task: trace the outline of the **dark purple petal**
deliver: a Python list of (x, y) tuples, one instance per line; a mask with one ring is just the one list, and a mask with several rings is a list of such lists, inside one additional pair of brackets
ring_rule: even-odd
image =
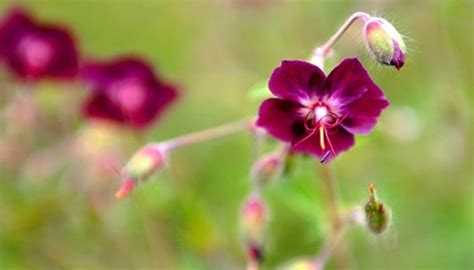
[(177, 92), (175, 87), (162, 85), (160, 88), (159, 93), (155, 92), (147, 91), (146, 102), (140, 106), (137, 110), (129, 111), (124, 109), (118, 104), (113, 101), (110, 96), (103, 92), (99, 92), (93, 95), (87, 100), (83, 106), (83, 113), (90, 118), (99, 119), (129, 125), (135, 128), (145, 128), (158, 119), (166, 108), (177, 98)]
[(383, 109), (389, 106), (389, 103), (378, 86), (372, 82), (371, 84), (367, 84), (367, 89), (361, 97), (339, 108), (340, 113), (346, 116), (341, 124), (348, 131), (355, 134), (369, 134), (373, 129)]
[(351, 103), (344, 108), (348, 116), (342, 121), (341, 125), (350, 132), (354, 134), (362, 134), (366, 135), (370, 133), (376, 125), (378, 117), (379, 117), (383, 109), (389, 106), (389, 102), (383, 98), (373, 98), (370, 94), (365, 94), (363, 97)]
[(139, 78), (144, 81), (153, 83), (156, 79), (151, 66), (138, 57), (128, 56), (127, 57), (123, 57), (107, 62), (103, 62), (94, 60), (85, 63), (81, 71), (81, 77), (90, 88), (94, 90), (102, 91), (109, 88), (113, 84), (122, 79), (133, 78)]
[(350, 133), (343, 128), (339, 127), (336, 127), (327, 131), (330, 142), (325, 138), (325, 144), (326, 148), (323, 150), (320, 145), (320, 135), (318, 130), (315, 134), (305, 140), (301, 141), (304, 135), (296, 139), (292, 144), (295, 151), (300, 152), (312, 154), (320, 159), (323, 157), (326, 152), (331, 150), (331, 144), (335, 153), (331, 153), (326, 160), (326, 162), (332, 159), (340, 153), (347, 150), (354, 145), (355, 142), (354, 135)]
[(273, 98), (264, 101), (261, 105), (259, 111), (259, 116), (257, 121), (257, 125), (267, 130), (272, 135), (284, 141), (290, 142), (294, 137), (294, 133), (299, 131), (295, 130), (300, 122), (302, 127), (302, 116), (297, 112), (302, 106), (293, 101)]
[(55, 25), (39, 24), (35, 22), (24, 12), (16, 10), (9, 14), (0, 27), (0, 58), (2, 58), (11, 70), (21, 77), (31, 80), (35, 80), (47, 77), (56, 78), (71, 78), (77, 75), (78, 67), (78, 55), (73, 37), (65, 28)]
[(337, 106), (342, 106), (355, 100), (362, 96), (370, 87), (374, 87), (374, 84), (367, 72), (357, 58), (347, 58), (341, 62), (338, 66), (334, 68), (323, 83), (323, 90), (320, 94), (330, 96), (331, 102)]
[(396, 67), (398, 71), (404, 65), (405, 59), (404, 53), (402, 51), (398, 43), (394, 40), (392, 41), (393, 43), (394, 51), (393, 56), (391, 60), (390, 65), (392, 65)]
[(312, 64), (307, 62), (296, 60), (283, 60), (281, 66), (275, 69), (269, 81), (269, 88), (274, 95), (283, 99), (288, 99), (296, 101), (300, 101), (305, 99), (309, 99), (318, 92), (325, 77), (324, 73), (319, 68)]
[(0, 25), (0, 58), (5, 58), (14, 51), (15, 45), (20, 37), (25, 33), (29, 31), (34, 27), (31, 19), (29, 15), (22, 11), (18, 9), (14, 9), (9, 12), (4, 18)]
[(177, 92), (176, 87), (158, 80), (149, 64), (140, 59), (136, 58), (127, 57), (103, 63), (99, 62), (91, 62), (85, 65), (82, 71), (82, 77), (92, 92), (92, 95), (83, 107), (84, 114), (89, 117), (112, 121), (118, 123), (129, 125), (135, 128), (144, 128), (157, 120), (162, 113), (177, 97)]

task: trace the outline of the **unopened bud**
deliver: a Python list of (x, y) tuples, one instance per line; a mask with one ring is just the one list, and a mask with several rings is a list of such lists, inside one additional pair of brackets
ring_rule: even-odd
[(400, 33), (395, 28), (395, 27), (383, 18), (371, 17), (365, 24), (363, 30), (363, 34), (366, 45), (368, 49), (376, 60), (382, 64), (395, 66), (399, 70), (404, 64), (405, 60), (406, 46)]
[(115, 194), (115, 197), (118, 199), (122, 199), (129, 195), (134, 189), (136, 185), (136, 182), (132, 179), (126, 179), (123, 183), (121, 187), (119, 189)]
[(304, 259), (300, 259), (286, 265), (281, 268), (283, 270), (318, 270), (322, 268), (318, 267), (316, 263), (310, 260)]
[(377, 197), (375, 193), (375, 187), (372, 183), (369, 186), (370, 194), (369, 199), (365, 206), (366, 222), (368, 229), (372, 232), (376, 234), (380, 234), (384, 232), (388, 228), (390, 221), (390, 213), (388, 208), (384, 206), (384, 205)]
[(260, 262), (263, 257), (263, 247), (265, 226), (267, 213), (266, 212), (266, 208), (261, 198), (257, 195), (252, 195), (244, 204), (242, 208), (241, 217), (242, 229), (249, 258), (254, 261)]
[(253, 179), (260, 183), (267, 183), (279, 176), (282, 170), (283, 164), (281, 157), (278, 153), (274, 153), (263, 156), (254, 164), (251, 174)]
[(159, 145), (154, 144), (150, 144), (143, 147), (133, 155), (131, 159), (128, 161), (123, 170), (123, 172), (126, 177), (130, 177), (134, 179), (146, 179), (158, 170), (164, 166), (165, 162), (165, 153)]

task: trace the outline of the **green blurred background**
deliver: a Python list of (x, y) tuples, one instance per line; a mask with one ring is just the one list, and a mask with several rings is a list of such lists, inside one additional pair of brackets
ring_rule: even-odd
[[(368, 137), (358, 138), (356, 147), (332, 162), (342, 203), (345, 207), (364, 203), (368, 195), (367, 184), (374, 181), (380, 196), (393, 212), (391, 229), (381, 237), (371, 235), (362, 227), (353, 227), (346, 236), (350, 269), (474, 269), (474, 246), (473, 135), (472, 131), (474, 10), (473, 1), (430, 0), (422, 1), (327, 1), (239, 0), (205, 1), (60, 0), (10, 1), (0, 2), (0, 13), (4, 14), (11, 6), (20, 4), (30, 10), (42, 21), (58, 21), (69, 26), (77, 38), (83, 57), (105, 58), (128, 54), (140, 55), (150, 60), (163, 77), (181, 85), (181, 98), (157, 124), (142, 134), (123, 140), (115, 138), (127, 156), (144, 143), (159, 140), (255, 115), (260, 102), (249, 98), (248, 90), (261, 80), (266, 80), (282, 59), (306, 59), (314, 46), (325, 41), (351, 13), (359, 10), (377, 14), (393, 22), (406, 37), (409, 50), (405, 67), (399, 73), (393, 67), (381, 67), (368, 56), (360, 37), (361, 24), (357, 23), (337, 44), (334, 56), (326, 62), (328, 71), (344, 57), (359, 55), (375, 81), (383, 88), (392, 105), (383, 114), (375, 132)], [(0, 165), (0, 269), (244, 269), (246, 261), (239, 234), (239, 210), (250, 189), (249, 170), (251, 164), (252, 142), (249, 134), (241, 134), (181, 149), (171, 154), (168, 168), (139, 188), (132, 198), (120, 201), (114, 200), (113, 193), (120, 183), (119, 177), (105, 183), (99, 179), (82, 179), (71, 173), (87, 167), (87, 162), (50, 150), (62, 137), (55, 133), (35, 137), (36, 129), (27, 130), (32, 155), (39, 151), (68, 159), (67, 167), (44, 179), (36, 179), (34, 169), (25, 175), (25, 163), (20, 162), (13, 167)], [(264, 269), (272, 269), (294, 258), (313, 255), (320, 249), (328, 229), (318, 176), (312, 158), (299, 158), (296, 170), (291, 177), (274, 182), (263, 192), (271, 213)], [(79, 106), (80, 94), (71, 99), (56, 91), (40, 90), (64, 87), (54, 83), (43, 83), (35, 95), (41, 104), (40, 110), (54, 110), (58, 102), (68, 102), (74, 109)], [(106, 191), (98, 194), (100, 206), (87, 194), (96, 184)], [(2, 85), (2, 107), (7, 103), (11, 88)], [(69, 135), (81, 131), (80, 118), (69, 127)], [(68, 93), (85, 91), (79, 83)], [(336, 269), (335, 264), (330, 262), (329, 269)]]

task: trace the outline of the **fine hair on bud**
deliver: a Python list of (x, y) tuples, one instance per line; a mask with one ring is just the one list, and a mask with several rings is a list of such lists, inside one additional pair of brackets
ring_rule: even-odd
[(375, 186), (370, 183), (369, 188), (370, 193), (368, 201), (365, 206), (364, 210), (366, 215), (366, 223), (368, 230), (375, 234), (380, 234), (384, 232), (388, 229), (390, 222), (390, 211), (378, 198), (375, 192)]
[(282, 171), (283, 165), (283, 161), (281, 155), (277, 153), (271, 153), (263, 156), (255, 162), (252, 168), (251, 172), (251, 176), (257, 183), (261, 184), (265, 184), (272, 181), (280, 175)]
[(161, 146), (157, 144), (150, 144), (144, 146), (136, 152), (126, 164), (123, 170), (124, 175), (131, 178), (139, 180), (145, 180), (157, 171), (163, 167), (165, 163), (166, 157), (165, 153)]
[(267, 219), (267, 212), (266, 207), (261, 197), (257, 194), (251, 194), (242, 205), (240, 220), (241, 218), (241, 227), (243, 240), (248, 254), (249, 258), (255, 261), (261, 261), (263, 258), (263, 251), (266, 221)]
[(363, 28), (363, 33), (364, 41), (368, 50), (374, 59), (380, 63), (385, 65), (389, 65), (393, 66), (399, 70), (405, 64), (406, 46), (402, 36), (391, 23), (382, 18), (377, 17), (373, 17), (367, 20)]

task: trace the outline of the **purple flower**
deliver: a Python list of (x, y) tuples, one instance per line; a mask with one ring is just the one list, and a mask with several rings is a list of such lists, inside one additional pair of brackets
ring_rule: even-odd
[(257, 124), (267, 130), (270, 134), (279, 139), (291, 143), (294, 151), (309, 153), (323, 160), (334, 158), (337, 154), (350, 148), (354, 143), (354, 134), (369, 134), (373, 129), (382, 110), (389, 105), (380, 88), (373, 82), (360, 62), (355, 58), (343, 60), (327, 77), (318, 67), (306, 62), (297, 60), (285, 61), (273, 72), (269, 82), (270, 91), (278, 98), (271, 98), (266, 100), (261, 104)]
[(93, 93), (83, 106), (83, 111), (87, 117), (112, 121), (118, 123), (129, 125), (135, 128), (143, 128), (149, 125), (174, 101), (177, 96), (177, 92), (176, 87), (160, 80), (154, 73), (150, 65), (140, 59), (130, 57), (116, 59), (109, 62), (94, 62), (86, 63), (82, 70), (81, 75), (86, 84), (89, 86)]
[(57, 25), (37, 23), (27, 14), (20, 10), (11, 10), (0, 23), (0, 59), (16, 74), (22, 78), (30, 80), (36, 80), (47, 77), (64, 79), (74, 77), (78, 71), (78, 55), (73, 38), (67, 30)]

